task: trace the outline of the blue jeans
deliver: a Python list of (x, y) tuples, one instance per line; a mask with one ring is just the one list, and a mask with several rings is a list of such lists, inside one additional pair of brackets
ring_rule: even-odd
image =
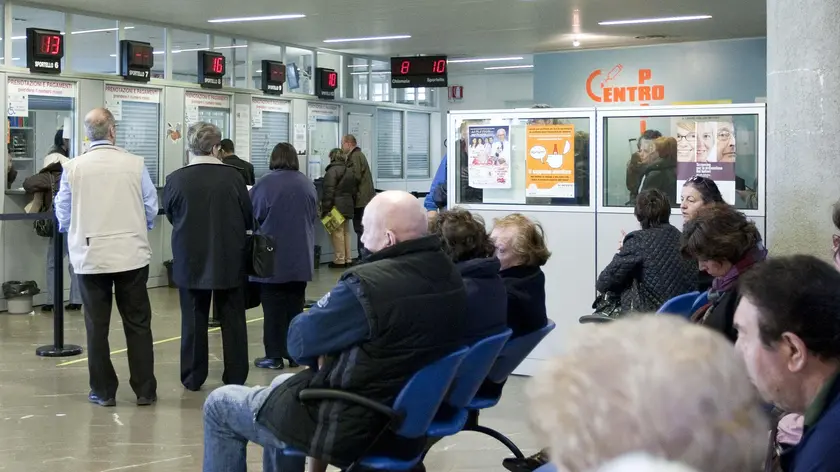
[[(55, 258), (54, 251), (54, 240), (50, 237), (48, 243), (46, 271), (47, 297), (47, 304), (52, 306), (54, 298), (54, 262)], [(69, 303), (72, 304), (82, 305), (82, 299), (77, 277), (72, 266), (68, 260), (68, 266), (70, 278), (70, 296)], [(67, 240), (65, 234), (64, 245), (64, 260), (67, 260), (68, 250)], [(63, 302), (63, 293), (58, 298)]]
[(284, 374), (275, 378), (269, 387), (246, 387), (238, 385), (228, 385), (214, 390), (208, 397), (204, 405), (204, 453), (203, 472), (246, 472), (246, 448), (249, 441), (263, 446), (263, 472), (304, 472), (306, 458), (285, 456), (279, 451), (287, 447), (267, 429), (256, 422), (256, 415), (272, 391), (294, 374)]

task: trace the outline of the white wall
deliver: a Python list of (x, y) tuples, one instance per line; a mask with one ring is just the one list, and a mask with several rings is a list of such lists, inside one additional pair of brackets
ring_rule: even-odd
[(447, 134), (447, 112), (457, 110), (477, 110), (504, 109), (528, 107), (533, 106), (533, 75), (531, 71), (525, 72), (510, 72), (489, 71), (485, 72), (475, 72), (464, 74), (449, 74), (449, 85), (459, 85), (464, 87), (463, 93), (464, 99), (458, 102), (448, 102), (448, 91), (444, 90), (444, 94), (441, 98), (442, 132)]

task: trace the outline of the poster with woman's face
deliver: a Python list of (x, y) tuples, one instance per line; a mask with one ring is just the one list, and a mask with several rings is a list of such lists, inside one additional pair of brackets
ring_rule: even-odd
[(675, 137), (677, 141), (677, 158), (678, 162), (697, 162), (696, 144), (697, 138), (696, 123), (692, 121), (679, 121), (676, 125), (676, 130)]
[(727, 201), (734, 201), (735, 193), (735, 178), (736, 144), (735, 129), (732, 122), (725, 119), (711, 117), (703, 119), (694, 119), (688, 118), (676, 119), (672, 124), (672, 132), (678, 143), (677, 189), (679, 193), (684, 182), (695, 176), (700, 176), (713, 179), (716, 183)]

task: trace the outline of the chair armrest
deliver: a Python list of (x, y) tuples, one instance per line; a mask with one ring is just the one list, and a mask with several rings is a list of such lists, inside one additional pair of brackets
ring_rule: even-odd
[(382, 404), (359, 395), (344, 391), (331, 389), (304, 389), (299, 394), (299, 400), (303, 402), (326, 400), (341, 401), (358, 405), (388, 417), (392, 421), (398, 421), (402, 419), (402, 415), (393, 409)]

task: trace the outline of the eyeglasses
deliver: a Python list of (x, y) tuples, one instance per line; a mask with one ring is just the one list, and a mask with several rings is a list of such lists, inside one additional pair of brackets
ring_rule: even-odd
[(687, 135), (677, 135), (676, 139), (678, 143), (679, 142), (683, 140), (690, 142), (696, 141), (697, 136), (696, 133), (691, 133)]
[(726, 130), (722, 130), (717, 133), (717, 138), (724, 141), (728, 140), (732, 137), (732, 133), (730, 131)]
[(710, 189), (709, 179), (705, 177), (697, 175), (694, 175), (686, 181), (686, 183), (697, 184), (698, 184), (702, 185), (708, 189)]

